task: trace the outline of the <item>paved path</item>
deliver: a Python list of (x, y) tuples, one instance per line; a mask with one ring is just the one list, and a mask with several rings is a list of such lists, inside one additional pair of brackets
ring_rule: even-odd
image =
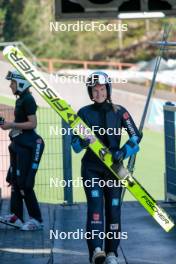
[[(41, 204), (41, 207), (45, 222), (45, 228), (43, 231), (31, 232), (23, 232), (4, 225), (0, 224), (0, 263), (3, 264), (60, 264), (89, 264), (88, 257), (87, 248), (85, 240), (71, 239), (57, 239), (57, 232), (64, 232), (73, 231), (84, 229), (85, 231), (86, 209), (85, 204), (81, 204), (70, 206), (55, 205), (45, 204)], [(121, 240), (121, 246), (119, 249), (119, 264), (176, 264), (176, 234), (175, 229), (169, 233), (164, 232), (137, 202), (126, 202), (123, 204), (122, 215), (122, 220), (123, 232), (127, 232), (128, 236), (128, 240)], [(176, 219), (176, 204), (163, 204), (161, 205)], [(4, 214), (8, 212), (9, 202), (7, 200), (2, 203), (0, 214)], [(50, 239), (50, 234), (54, 234), (55, 236)]]

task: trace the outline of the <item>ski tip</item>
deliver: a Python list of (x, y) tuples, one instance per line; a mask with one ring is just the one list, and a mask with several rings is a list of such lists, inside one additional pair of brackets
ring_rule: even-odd
[(11, 45), (12, 46), (6, 46), (3, 50), (3, 54), (4, 56), (7, 55), (12, 48), (16, 48), (15, 47)]

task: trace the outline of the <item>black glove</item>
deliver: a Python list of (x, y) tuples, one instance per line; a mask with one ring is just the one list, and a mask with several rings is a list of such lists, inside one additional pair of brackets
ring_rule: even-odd
[(84, 149), (88, 147), (90, 143), (90, 139), (81, 139), (80, 137), (79, 141), (80, 139), (80, 145), (82, 149)]
[(122, 149), (114, 151), (112, 153), (113, 162), (118, 163), (120, 163), (124, 160), (125, 156), (126, 152), (125, 154), (123, 147)]

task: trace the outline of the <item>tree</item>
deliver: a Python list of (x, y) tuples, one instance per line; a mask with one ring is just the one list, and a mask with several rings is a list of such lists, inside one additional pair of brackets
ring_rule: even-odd
[(19, 29), (19, 26), (20, 16), (23, 11), (24, 5), (25, 5), (25, 1), (17, 0), (8, 0), (6, 4), (6, 12), (4, 25), (3, 32), (4, 37), (5, 41), (13, 41), (18, 38), (19, 34), (18, 27)]

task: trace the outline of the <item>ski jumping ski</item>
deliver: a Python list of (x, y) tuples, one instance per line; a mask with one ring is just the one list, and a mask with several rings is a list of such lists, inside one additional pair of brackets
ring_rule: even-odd
[(65, 100), (62, 98), (60, 96), (47, 82), (42, 75), (33, 65), (23, 54), (17, 47), (11, 46), (7, 46), (3, 51), (3, 53), (6, 58), (31, 84), (43, 98), (59, 115), (72, 129), (76, 129), (78, 131), (78, 135), (83, 139), (89, 138), (91, 142), (89, 145), (89, 147), (109, 169), (115, 176), (119, 180), (125, 182), (125, 186), (129, 191), (147, 211), (160, 225), (167, 233), (175, 226), (174, 222), (171, 218), (157, 203), (152, 197), (142, 186), (131, 174), (127, 169), (114, 163), (113, 164), (112, 156), (109, 150), (98, 140), (94, 134), (90, 129), (81, 119)]

